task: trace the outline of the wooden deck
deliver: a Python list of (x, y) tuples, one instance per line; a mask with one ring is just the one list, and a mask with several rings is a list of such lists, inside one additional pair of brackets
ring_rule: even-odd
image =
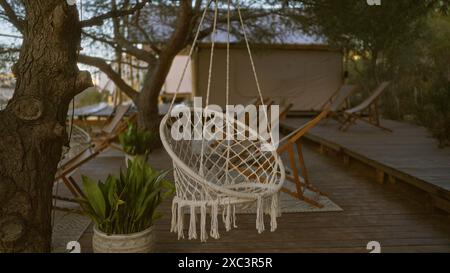
[[(339, 125), (336, 121), (329, 119), (320, 123), (317, 127), (312, 129), (306, 136), (307, 139), (321, 146), (322, 150), (326, 149), (334, 151), (341, 155), (346, 163), (352, 158), (376, 169), (374, 173), (380, 183), (387, 181), (395, 182), (396, 180), (405, 182), (427, 193), (433, 205), (450, 212), (450, 148), (440, 149), (436, 140), (432, 138), (425, 128), (409, 124), (386, 120), (382, 121), (383, 126), (392, 129), (392, 134), (361, 122), (352, 127), (346, 133), (338, 130)], [(308, 119), (302, 118), (289, 118), (281, 124), (284, 129), (291, 130), (304, 124)]]
[[(380, 185), (361, 167), (354, 164), (349, 168), (340, 161), (320, 154), (316, 149), (307, 147), (304, 151), (312, 182), (329, 195), (331, 199), (344, 209), (340, 212), (302, 213), (286, 213), (279, 219), (277, 232), (266, 231), (262, 234), (258, 234), (255, 228), (255, 215), (238, 215), (238, 228), (229, 232), (225, 232), (221, 223), (221, 236), (219, 240), (209, 239), (207, 243), (201, 243), (197, 240), (178, 240), (175, 234), (169, 232), (170, 210), (170, 201), (163, 204), (161, 210), (165, 215), (156, 225), (156, 251), (161, 252), (368, 252), (365, 247), (369, 241), (380, 241), (383, 252), (450, 252), (450, 219), (448, 215), (430, 209), (411, 199), (405, 194), (397, 191), (388, 184)], [(84, 174), (97, 178), (104, 178), (109, 173), (117, 173), (120, 166), (123, 166), (123, 156), (107, 152), (79, 170), (78, 174)], [(164, 150), (152, 153), (149, 163), (156, 168), (165, 169), (171, 167), (171, 162)], [(91, 252), (92, 229), (90, 227), (80, 240), (83, 252)]]

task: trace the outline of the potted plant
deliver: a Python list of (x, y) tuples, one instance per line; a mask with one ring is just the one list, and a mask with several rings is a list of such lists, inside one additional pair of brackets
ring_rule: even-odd
[(159, 204), (175, 192), (173, 184), (165, 178), (167, 171), (163, 172), (153, 170), (141, 157), (130, 161), (126, 171), (121, 170), (118, 178), (111, 175), (103, 182), (97, 183), (83, 175), (84, 197), (80, 199), (80, 203), (85, 213), (94, 221), (93, 251), (100, 253), (104, 252), (111, 253), (117, 252), (134, 253), (151, 252), (152, 248), (153, 223), (162, 215), (156, 211)]
[(157, 135), (147, 131), (143, 131), (138, 129), (134, 123), (129, 123), (127, 130), (123, 133), (119, 135), (119, 140), (122, 147), (125, 153), (125, 162), (128, 167), (128, 161), (133, 159), (139, 157), (146, 159), (148, 154), (151, 152), (151, 148), (152, 144), (156, 141)]

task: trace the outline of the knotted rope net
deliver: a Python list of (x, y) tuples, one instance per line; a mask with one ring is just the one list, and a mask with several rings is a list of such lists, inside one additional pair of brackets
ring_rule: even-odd
[[(270, 214), (271, 232), (277, 228), (276, 218), (280, 215), (278, 194), (285, 177), (283, 164), (275, 149), (266, 149), (271, 146), (270, 137), (265, 137), (233, 115), (215, 110), (208, 105), (209, 100), (214, 52), (214, 45), (218, 8), (217, 0), (214, 0), (215, 5), (211, 52), (205, 108), (187, 107), (174, 107), (174, 102), (192, 55), (206, 12), (213, 1), (209, 0), (204, 10), (179, 83), (168, 112), (161, 122), (160, 129), (160, 136), (164, 147), (172, 159), (173, 163), (176, 192), (172, 205), (172, 214), (171, 231), (178, 233), (178, 238), (184, 238), (184, 213), (190, 214), (188, 239), (197, 239), (197, 214), (199, 214), (200, 238), (202, 242), (207, 241), (207, 214), (210, 214), (210, 236), (216, 239), (220, 238), (218, 226), (220, 213), (227, 231), (236, 226), (236, 206), (256, 204), (256, 228), (260, 234), (264, 229), (264, 214)], [(237, 9), (256, 82), (258, 93), (262, 104), (264, 104), (240, 9), (238, 1)], [(228, 103), (229, 91), (229, 57), (230, 3), (228, 0), (228, 27), (226, 103)], [(267, 109), (263, 107), (265, 119), (268, 120)]]

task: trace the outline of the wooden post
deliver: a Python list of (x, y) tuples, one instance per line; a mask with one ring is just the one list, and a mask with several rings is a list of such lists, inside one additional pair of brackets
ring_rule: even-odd
[(343, 154), (343, 159), (345, 167), (346, 166), (350, 166), (350, 158), (347, 154)]
[[(294, 146), (290, 143), (289, 142), (288, 151), (289, 158), (291, 165), (291, 166), (293, 173), (293, 178), (294, 176), (297, 192), (298, 193), (304, 192), (301, 185), (301, 182), (299, 178), (299, 174), (295, 163), (295, 157), (293, 147)], [(297, 197), (299, 197), (298, 195)]]
[(396, 179), (393, 175), (389, 175), (388, 178), (389, 183), (393, 185), (395, 185), (397, 183)]
[(319, 152), (319, 153), (323, 155), (326, 154), (326, 149), (325, 145), (321, 144), (320, 143)]
[(384, 171), (380, 170), (381, 169), (376, 169), (376, 179), (379, 184), (384, 184), (384, 181), (385, 175)]
[(302, 144), (300, 140), (300, 138), (296, 143), (299, 160), (300, 168), (302, 176), (304, 180), (305, 184), (309, 185), (309, 180), (305, 163), (303, 155)]

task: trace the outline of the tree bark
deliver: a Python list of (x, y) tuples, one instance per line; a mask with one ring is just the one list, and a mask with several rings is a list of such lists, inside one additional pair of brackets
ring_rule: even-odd
[(159, 116), (158, 99), (160, 92), (165, 82), (166, 77), (169, 72), (171, 65), (176, 55), (166, 55), (168, 56), (163, 56), (157, 61), (155, 69), (151, 75), (145, 79), (142, 90), (140, 94), (137, 99), (138, 115), (138, 125), (141, 130), (147, 130), (151, 132), (158, 133), (159, 131), (159, 124), (160, 120)]
[(23, 25), (23, 42), (18, 62), (13, 66), (13, 72), (17, 78), (15, 92), (6, 109), (0, 112), (0, 252), (49, 252), (51, 248), (51, 229), (52, 189), (54, 177), (61, 154), (63, 144), (67, 142), (67, 136), (65, 123), (69, 104), (74, 95), (92, 85), (89, 73), (79, 71), (76, 64), (81, 32), (80, 24), (76, 7), (68, 5), (65, 0), (49, 0), (45, 1), (23, 0), (26, 11), (26, 19)]

